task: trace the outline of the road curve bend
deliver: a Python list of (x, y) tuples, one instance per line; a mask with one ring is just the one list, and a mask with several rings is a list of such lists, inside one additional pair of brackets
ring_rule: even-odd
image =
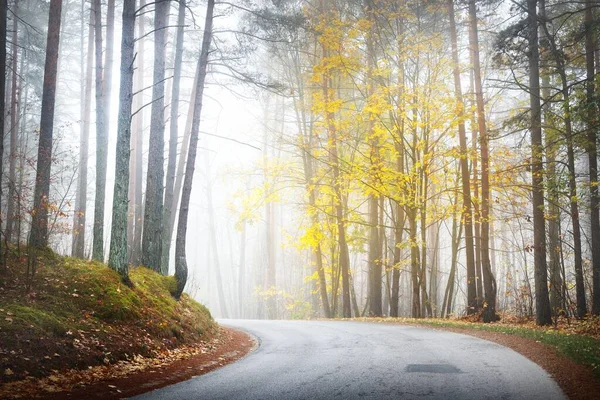
[(221, 320), (221, 324), (244, 330), (255, 336), (260, 344), (257, 350), (239, 361), (198, 377), (135, 397), (140, 400), (242, 399), (246, 400), (271, 399), (344, 399), (550, 399), (566, 399), (559, 387), (542, 368), (513, 350), (491, 342), (461, 334), (409, 326), (343, 321), (285, 321)]

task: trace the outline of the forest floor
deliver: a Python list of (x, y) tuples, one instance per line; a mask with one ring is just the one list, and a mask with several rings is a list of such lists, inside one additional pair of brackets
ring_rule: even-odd
[(502, 317), (502, 321), (489, 324), (479, 323), (477, 316), (458, 319), (422, 319), (418, 320), (406, 318), (367, 318), (357, 319), (360, 321), (409, 325), (450, 331), (473, 336), (494, 342), (512, 349), (539, 365), (554, 378), (569, 399), (597, 399), (600, 392), (600, 318), (589, 318), (583, 321), (560, 319), (557, 324), (551, 327), (539, 327), (530, 319), (519, 319), (508, 315)]
[[(8, 270), (0, 271), (0, 398), (48, 398), (57, 399), (100, 398), (109, 399), (130, 396), (201, 374), (243, 356), (254, 346), (254, 341), (245, 334), (218, 326), (206, 308), (184, 294), (179, 302), (172, 295), (176, 287), (174, 278), (163, 276), (140, 266), (129, 271), (134, 288), (124, 285), (117, 274), (104, 264), (55, 255), (50, 251), (39, 251), (34, 255), (27, 249), (10, 249), (7, 259)], [(35, 266), (34, 279), (28, 279), (28, 273)]]

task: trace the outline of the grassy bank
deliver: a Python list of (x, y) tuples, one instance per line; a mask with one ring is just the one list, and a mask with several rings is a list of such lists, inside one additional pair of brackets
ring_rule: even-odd
[(109, 364), (138, 356), (154, 356), (164, 350), (210, 338), (216, 330), (216, 325), (207, 309), (184, 294), (179, 302), (171, 297), (175, 289), (175, 278), (162, 276), (146, 268), (140, 267), (133, 268), (130, 274), (134, 287), (130, 288), (124, 285), (117, 274), (102, 263), (58, 256), (49, 251), (38, 252), (35, 277), (29, 282), (27, 278), (27, 266), (31, 263), (26, 249), (19, 254), (12, 250), (7, 259), (8, 271), (0, 275), (0, 383), (35, 376), (43, 376), (70, 368), (84, 368), (95, 365)]

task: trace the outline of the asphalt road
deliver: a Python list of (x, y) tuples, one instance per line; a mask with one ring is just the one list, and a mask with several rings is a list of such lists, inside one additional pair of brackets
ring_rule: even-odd
[(279, 321), (223, 320), (221, 324), (243, 329), (256, 337), (260, 344), (258, 349), (239, 361), (199, 377), (136, 397), (149, 400), (204, 399), (242, 399), (247, 400), (270, 399), (464, 399), (565, 399), (558, 386), (543, 369), (514, 351), (494, 343), (461, 334), (406, 326), (371, 323), (336, 321)]

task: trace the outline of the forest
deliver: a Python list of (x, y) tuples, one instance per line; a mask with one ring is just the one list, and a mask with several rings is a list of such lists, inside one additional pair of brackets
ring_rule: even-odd
[(600, 314), (600, 229), (598, 169), (600, 46), (600, 3), (594, 0), (269, 0), (0, 0), (0, 127), (3, 131), (0, 152), (0, 274), (10, 269), (7, 255), (27, 250), (27, 280), (36, 281), (37, 253), (49, 248), (57, 254), (107, 263), (130, 286), (129, 267), (141, 265), (177, 279), (176, 299), (185, 291), (220, 317), (283, 319), (377, 317), (448, 318), (473, 314), (489, 323), (509, 315), (534, 319), (538, 325), (550, 325), (559, 317), (578, 318)]

